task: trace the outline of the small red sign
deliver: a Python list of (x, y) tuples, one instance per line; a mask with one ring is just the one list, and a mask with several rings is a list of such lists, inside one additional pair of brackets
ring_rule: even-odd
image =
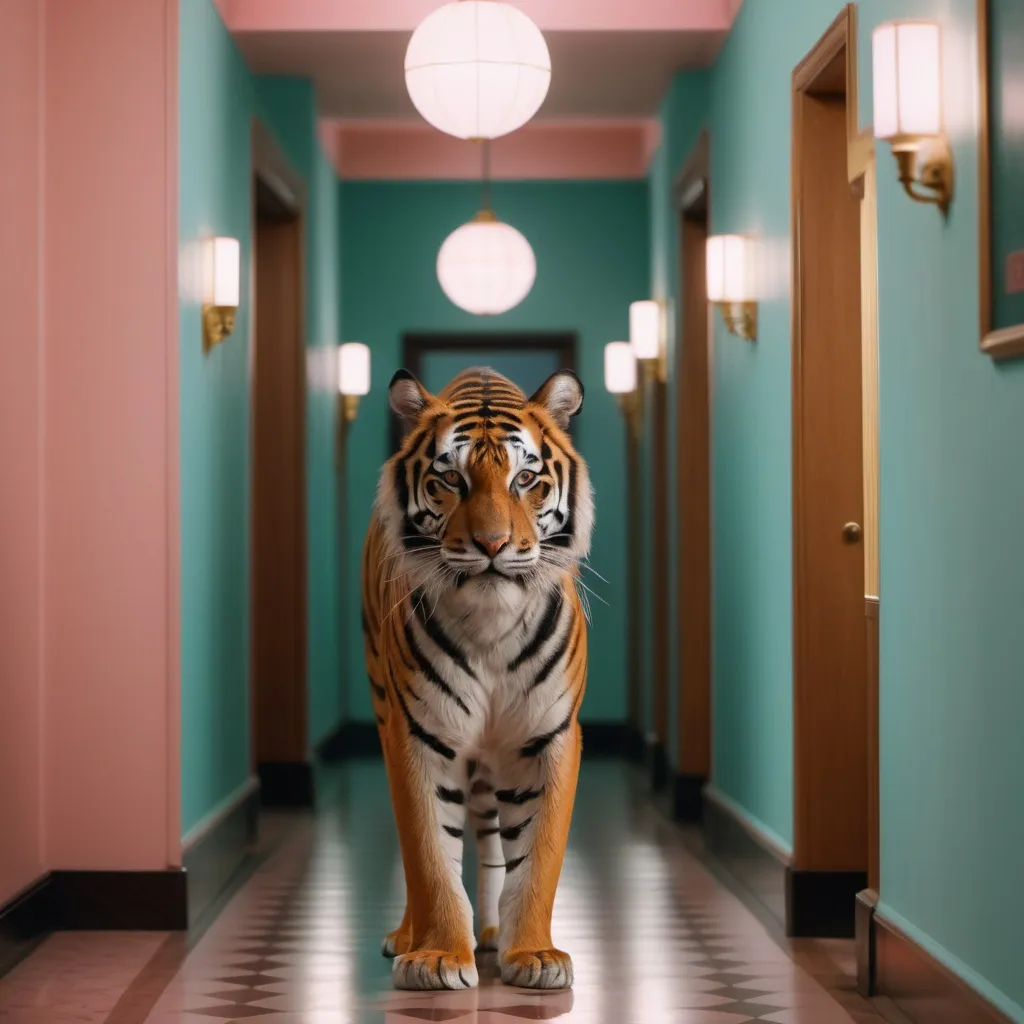
[(1006, 294), (1012, 294), (1024, 293), (1024, 250), (1019, 250), (1008, 254), (1006, 261)]

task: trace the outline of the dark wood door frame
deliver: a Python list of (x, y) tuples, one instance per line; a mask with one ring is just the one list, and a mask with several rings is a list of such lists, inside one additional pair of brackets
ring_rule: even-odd
[(677, 228), (679, 295), (675, 361), (678, 393), (675, 424), (678, 459), (676, 493), (678, 536), (675, 571), (679, 589), (675, 631), (680, 643), (675, 683), (678, 693), (676, 722), (679, 756), (674, 782), (674, 807), (677, 818), (696, 821), (702, 814), (702, 791), (711, 774), (712, 617), (711, 538), (711, 440), (712, 349), (705, 275), (705, 248), (708, 231), (710, 163), (708, 134), (703, 132), (674, 184), (674, 206)]
[[(424, 357), (430, 353), (489, 350), (548, 351), (556, 353), (562, 368), (575, 371), (578, 336), (574, 331), (541, 332), (414, 332), (406, 333), (402, 339), (402, 366), (418, 378), (421, 374)], [(403, 425), (393, 414), (390, 418), (391, 451), (398, 450), (403, 434)]]
[(856, 128), (856, 25), (850, 4), (793, 73), (792, 92), (792, 304), (794, 728), (794, 848), (787, 889), (787, 927), (793, 935), (852, 934), (857, 894), (866, 884), (868, 861), (868, 655), (864, 625), (864, 559), (861, 539), (864, 520), (864, 458), (862, 416), (861, 243), (859, 196), (849, 185), (851, 122)]
[(268, 129), (254, 118), (251, 135), (252, 196), (252, 319), (251, 430), (252, 445), (251, 642), (252, 757), (259, 773), (264, 804), (309, 805), (313, 798), (313, 777), (309, 754), (307, 679), (307, 540), (305, 462), (306, 342), (305, 251), (307, 195), (303, 179), (291, 168)]

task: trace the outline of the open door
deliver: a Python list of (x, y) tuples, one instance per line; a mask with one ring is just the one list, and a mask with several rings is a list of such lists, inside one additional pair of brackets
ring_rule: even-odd
[(871, 603), (872, 577), (877, 582), (877, 382), (873, 344), (873, 155), (857, 125), (855, 8), (849, 4), (793, 75), (793, 314), (794, 850), (787, 880), (787, 929), (793, 936), (853, 936), (857, 897), (877, 869), (877, 657), (871, 659), (871, 609), (877, 610), (877, 583)]
[(255, 320), (252, 390), (252, 660), (253, 758), (260, 778), (263, 803), (268, 805), (307, 806), (313, 803), (313, 774), (307, 735), (306, 621), (305, 348), (304, 324), (303, 195), (301, 180), (294, 177), (269, 134), (257, 122), (253, 133)]
[(677, 566), (679, 593), (676, 628), (679, 645), (677, 686), (677, 730), (679, 755), (674, 783), (674, 814), (680, 820), (696, 821), (702, 816), (702, 791), (711, 774), (711, 351), (706, 282), (706, 251), (709, 205), (709, 139), (703, 134), (678, 179), (675, 195), (679, 234), (680, 310), (676, 360), (678, 391), (676, 423), (678, 462), (676, 503), (678, 512)]

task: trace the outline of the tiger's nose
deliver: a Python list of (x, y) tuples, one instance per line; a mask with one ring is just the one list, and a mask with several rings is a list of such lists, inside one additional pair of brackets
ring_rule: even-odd
[(473, 538), (475, 545), (492, 559), (496, 557), (507, 545), (510, 541), (510, 535), (507, 533), (500, 534), (496, 533), (474, 533)]

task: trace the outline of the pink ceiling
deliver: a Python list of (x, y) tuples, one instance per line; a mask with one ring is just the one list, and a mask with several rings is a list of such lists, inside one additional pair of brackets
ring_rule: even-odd
[[(644, 173), (650, 154), (650, 124), (677, 70), (709, 66), (716, 57), (742, 0), (513, 0), (544, 32), (552, 59), (552, 83), (547, 98), (531, 125), (494, 145), (494, 174), (499, 177), (631, 177)], [(322, 134), (339, 173), (347, 177), (473, 177), (463, 144), (431, 132), (421, 121), (406, 92), (403, 65), (410, 32), (443, 0), (214, 0), (252, 71), (260, 74), (306, 76), (315, 82), (321, 118), (331, 123)]]
[[(658, 140), (658, 122), (629, 121), (625, 122), (576, 120), (567, 122), (535, 121), (491, 144), (491, 174), (498, 179), (546, 179), (643, 178)], [(420, 123), (322, 121), (320, 138), (340, 177), (353, 180), (397, 180), (401, 179), (476, 180), (481, 176), (481, 145), (453, 138)]]
[[(741, 0), (607, 0), (516, 0), (516, 5), (544, 31), (723, 31), (728, 29)], [(305, 32), (384, 31), (411, 32), (420, 21), (441, 3), (436, 0), (237, 0), (216, 0), (230, 29), (235, 32), (259, 31), (264, 32), (300, 31)]]

